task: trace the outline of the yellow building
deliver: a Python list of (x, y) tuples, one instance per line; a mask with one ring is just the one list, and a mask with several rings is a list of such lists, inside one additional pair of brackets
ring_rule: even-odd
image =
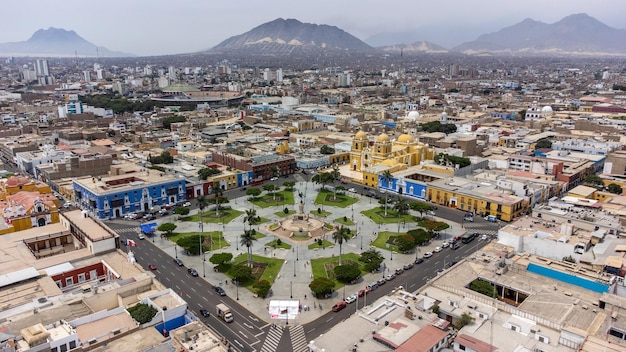
[(0, 182), (0, 210), (2, 213), (2, 218), (0, 221), (0, 234), (10, 233), (59, 222), (59, 218), (58, 199), (52, 195), (50, 187), (46, 184), (34, 181), (25, 177), (19, 177), (13, 176), (3, 182)]
[(510, 221), (517, 217), (522, 215), (527, 209), (528, 205), (524, 198), (511, 194), (505, 193), (495, 187), (496, 186), (457, 177), (444, 178), (446, 179), (434, 180), (428, 184), (427, 195), (427, 200), (440, 205), (461, 210), (482, 216), (492, 215), (499, 219), (506, 221)]
[(420, 164), (423, 160), (433, 160), (436, 150), (414, 140), (412, 136), (405, 134), (401, 135), (393, 142), (388, 135), (382, 134), (377, 137), (374, 143), (370, 145), (366, 132), (360, 131), (353, 138), (350, 155), (350, 170), (360, 172), (372, 172), (371, 167), (385, 162), (388, 166), (400, 169)]

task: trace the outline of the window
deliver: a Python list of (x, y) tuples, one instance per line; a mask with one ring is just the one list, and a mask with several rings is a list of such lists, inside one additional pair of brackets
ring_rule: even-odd
[(467, 350), (465, 349), (467, 348), (463, 345), (459, 344), (458, 348), (463, 351)]
[(70, 341), (69, 344), (70, 349), (72, 349), (76, 348), (76, 341)]
[(60, 348), (60, 352), (65, 352), (69, 349), (67, 349), (67, 345), (65, 344), (59, 346)]
[(73, 285), (74, 284), (73, 279), (74, 278), (70, 277), (65, 279), (66, 287), (69, 286)]
[(79, 274), (78, 275), (78, 282), (80, 283), (85, 281), (85, 274), (83, 273)]

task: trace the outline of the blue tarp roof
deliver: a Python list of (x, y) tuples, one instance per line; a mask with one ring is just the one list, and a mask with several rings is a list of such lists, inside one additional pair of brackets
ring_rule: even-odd
[(143, 233), (147, 234), (151, 234), (152, 233), (156, 230), (157, 225), (158, 224), (154, 222), (152, 223), (148, 223), (142, 224), (140, 225), (140, 229)]

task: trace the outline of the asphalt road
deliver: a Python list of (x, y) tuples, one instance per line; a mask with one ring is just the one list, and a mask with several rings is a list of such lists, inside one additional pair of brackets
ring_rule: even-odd
[[(146, 268), (151, 264), (156, 264), (158, 268), (154, 272), (158, 280), (168, 287), (173, 289), (187, 301), (189, 309), (194, 312), (199, 319), (230, 341), (234, 350), (241, 351), (256, 351), (260, 350), (272, 326), (252, 314), (228, 296), (218, 296), (211, 284), (199, 277), (193, 277), (187, 272), (187, 268), (176, 265), (171, 256), (165, 253), (148, 239), (141, 241), (140, 246), (132, 248), (138, 263)], [(401, 274), (392, 281), (370, 292), (367, 296), (349, 305), (340, 312), (331, 312), (330, 307), (336, 302), (332, 300), (324, 300), (322, 309), (328, 311), (323, 316), (303, 326), (307, 341), (311, 340), (324, 333), (356, 311), (365, 305), (367, 301), (372, 302), (386, 294), (394, 287), (401, 285), (410, 291), (415, 291), (444, 270), (451, 261), (458, 262), (489, 242), (476, 239), (456, 250), (446, 248)], [(435, 216), (457, 223), (463, 223), (464, 212), (439, 206)], [(236, 319), (229, 325), (216, 317), (214, 308), (217, 303), (224, 303), (232, 309)], [(495, 233), (499, 225), (475, 216), (475, 223), (464, 223), (480, 232), (490, 231)], [(281, 351), (292, 351), (289, 333), (283, 334), (277, 347)], [(114, 230), (127, 229), (137, 227), (138, 223), (129, 221), (127, 225), (114, 222), (107, 223)], [(368, 281), (346, 286), (346, 296), (366, 287)], [(245, 196), (245, 190), (236, 189), (225, 192), (225, 196), (231, 199)], [(367, 193), (363, 186), (350, 183), (347, 188), (353, 187), (362, 195)], [(136, 235), (118, 232), (121, 238), (138, 240)], [(207, 309), (211, 315), (207, 318), (201, 317), (198, 310), (202, 308)], [(288, 181), (296, 181), (293, 175), (287, 178), (279, 178), (278, 184)], [(223, 287), (231, 297), (235, 288), (231, 285)], [(390, 272), (386, 271), (380, 274), (381, 278)], [(198, 206), (192, 201), (192, 209)], [(310, 178), (310, 174), (303, 177)]]

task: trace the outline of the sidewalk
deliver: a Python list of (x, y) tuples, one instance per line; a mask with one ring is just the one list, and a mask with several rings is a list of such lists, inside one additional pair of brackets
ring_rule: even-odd
[[(308, 246), (313, 240), (298, 244), (287, 240), (292, 246), (291, 250), (277, 249), (272, 252), (266, 249), (268, 243), (277, 237), (269, 235), (253, 242), (252, 253), (256, 255), (273, 257), (283, 259), (284, 263), (272, 287), (273, 295), (263, 300), (253, 297), (252, 293), (245, 288), (238, 288), (239, 303), (261, 319), (271, 322), (267, 309), (268, 302), (272, 299), (298, 299), (302, 305), (308, 306), (309, 310), (302, 310), (295, 322), (300, 324), (310, 322), (325, 314), (332, 305), (343, 298), (343, 289), (336, 291), (331, 299), (314, 299), (308, 286), (312, 278), (310, 259), (339, 255), (339, 245), (323, 249), (309, 250)], [(371, 199), (357, 194), (349, 194), (361, 200), (348, 208), (324, 207), (333, 213), (325, 220), (329, 221), (346, 216), (357, 224), (358, 236), (343, 244), (342, 253), (358, 253), (370, 249), (369, 243), (375, 239), (374, 233), (385, 231), (398, 231), (398, 224), (386, 224), (378, 225), (360, 213), (377, 205)], [(213, 264), (208, 260), (214, 252), (206, 252), (204, 266), (201, 256), (189, 256), (167, 239), (157, 236), (154, 243), (172, 257), (177, 254), (187, 266), (195, 268), (201, 277), (213, 285), (222, 285), (230, 298), (237, 299), (237, 289), (232, 283), (226, 284), (230, 279), (224, 274), (213, 271)], [(224, 238), (231, 245), (215, 252), (231, 252), (234, 257), (247, 252), (247, 248), (238, 244), (240, 236), (244, 231), (243, 215), (224, 225), (204, 223), (204, 232), (222, 230)], [(313, 204), (319, 186), (313, 183), (298, 182), (295, 187), (294, 195), (301, 191), (304, 195), (304, 212), (308, 214), (319, 207)], [(401, 254), (376, 248), (384, 255), (387, 267), (392, 270), (414, 261), (416, 254)], [(445, 240), (465, 233), (459, 224), (447, 222), (452, 226), (438, 240), (432, 241), (428, 246), (418, 247), (420, 256), (427, 251), (431, 251)], [(363, 288), (365, 284), (379, 279), (381, 274), (365, 274), (363, 284), (345, 286), (345, 296), (350, 295)], [(258, 215), (274, 221), (279, 218), (273, 213), (279, 211), (285, 206), (262, 208), (254, 206)], [(176, 232), (194, 232), (200, 230), (199, 223), (175, 221), (177, 227)], [(230, 200), (230, 207), (243, 212), (254, 207), (244, 198)], [(170, 215), (157, 220), (158, 224), (174, 221)], [(408, 230), (409, 223), (406, 227), (400, 227), (400, 232)]]

